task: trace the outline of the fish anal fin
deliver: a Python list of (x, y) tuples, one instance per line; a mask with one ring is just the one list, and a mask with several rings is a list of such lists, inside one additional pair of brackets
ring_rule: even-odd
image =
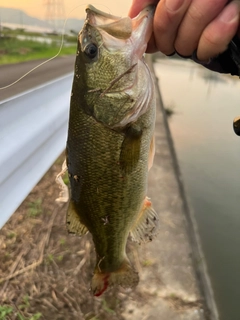
[(67, 228), (68, 232), (76, 235), (81, 236), (82, 236), (89, 232), (88, 231), (87, 227), (80, 221), (80, 218), (76, 210), (74, 203), (70, 200), (68, 209), (67, 214), (67, 220), (66, 218)]
[(132, 239), (133, 240), (139, 243), (152, 241), (156, 236), (158, 231), (158, 220), (159, 222), (158, 216), (156, 212), (153, 208), (150, 199), (146, 197), (145, 199), (141, 210), (131, 230), (130, 235)]
[(121, 147), (120, 160), (120, 165), (123, 172), (128, 174), (132, 172), (136, 166), (139, 160), (141, 143), (142, 131), (132, 127), (131, 127), (126, 131), (125, 136)]
[(128, 260), (129, 259), (125, 259), (122, 264), (120, 268), (112, 272), (104, 272), (100, 271), (98, 266), (96, 267), (94, 275), (92, 279), (91, 290), (92, 288), (93, 295), (98, 297), (110, 287), (117, 286), (121, 286), (124, 288), (133, 288), (137, 285), (139, 281), (139, 277), (138, 272), (134, 270), (134, 269), (130, 264)]

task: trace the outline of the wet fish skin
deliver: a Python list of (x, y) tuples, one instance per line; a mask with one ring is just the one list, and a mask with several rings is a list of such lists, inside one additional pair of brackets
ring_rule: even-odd
[(155, 108), (154, 85), (148, 68), (142, 58), (150, 35), (153, 15), (153, 9), (147, 9), (137, 18), (133, 21), (129, 18), (114, 17), (89, 6), (87, 10), (87, 18), (79, 37), (78, 47), (72, 91), (67, 146), (67, 166), (69, 175), (71, 196), (67, 216), (67, 224), (69, 232), (82, 235), (90, 231), (96, 249), (97, 261), (92, 283), (92, 291), (97, 297), (110, 285), (120, 285), (124, 287), (132, 287), (138, 284), (139, 278), (138, 274), (132, 267), (126, 255), (125, 249), (129, 232), (136, 241), (151, 240), (156, 230), (157, 216), (146, 196), (147, 188), (148, 167), (153, 157), (153, 136), (155, 116)]

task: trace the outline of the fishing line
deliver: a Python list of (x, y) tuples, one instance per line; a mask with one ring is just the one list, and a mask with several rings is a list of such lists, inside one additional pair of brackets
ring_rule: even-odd
[[(79, 5), (78, 5), (68, 12), (67, 17), (64, 22), (63, 26), (63, 30), (61, 36), (61, 43), (58, 51), (57, 54), (52, 57), (41, 63), (24, 74), (19, 78), (15, 81), (10, 84), (3, 87), (0, 87), (0, 90), (3, 90), (8, 88), (16, 84), (31, 73), (42, 66), (53, 60), (58, 57), (62, 50), (64, 42), (65, 33), (65, 29), (67, 21), (70, 19), (70, 15), (73, 11), (82, 6), (86, 6), (89, 4), (87, 3)], [(110, 10), (107, 6), (103, 5), (100, 5), (106, 7), (110, 12)]]

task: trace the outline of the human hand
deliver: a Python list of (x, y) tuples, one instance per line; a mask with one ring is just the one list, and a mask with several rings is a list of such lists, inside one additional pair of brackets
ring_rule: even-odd
[(151, 4), (156, 5), (156, 10), (154, 18), (153, 35), (149, 42), (147, 52), (151, 53), (153, 52), (160, 51), (167, 55), (171, 55), (176, 51), (181, 55), (187, 57), (192, 56), (195, 51), (198, 60), (207, 61), (211, 58), (216, 56), (220, 53), (224, 52), (227, 48), (229, 43), (236, 33), (240, 33), (239, 21), (240, 1), (236, 0), (230, 2), (227, 0), (147, 0), (133, 0), (132, 6), (129, 13), (130, 17), (136, 16), (142, 9)]

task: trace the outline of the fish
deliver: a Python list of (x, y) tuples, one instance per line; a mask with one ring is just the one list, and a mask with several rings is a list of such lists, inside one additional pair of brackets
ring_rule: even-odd
[[(128, 259), (126, 252), (126, 245), (129, 237), (138, 243), (151, 241), (157, 234), (159, 218), (147, 194), (148, 171), (152, 167), (155, 150), (154, 133), (156, 105), (154, 82), (150, 71), (144, 60), (144, 55), (152, 30), (154, 7), (148, 6), (135, 18), (113, 16), (88, 5), (86, 9), (86, 19), (82, 29), (79, 34), (70, 106), (69, 123), (66, 151), (66, 159), (61, 172), (57, 178), (59, 184), (63, 186), (61, 177), (67, 169), (70, 183), (70, 192), (66, 223), (68, 232), (80, 236), (91, 233), (96, 253), (96, 265), (91, 284), (92, 295), (99, 296), (110, 286), (121, 286), (125, 288), (135, 288), (139, 281), (139, 275)], [(67, 202), (68, 192), (65, 188), (60, 196)]]

